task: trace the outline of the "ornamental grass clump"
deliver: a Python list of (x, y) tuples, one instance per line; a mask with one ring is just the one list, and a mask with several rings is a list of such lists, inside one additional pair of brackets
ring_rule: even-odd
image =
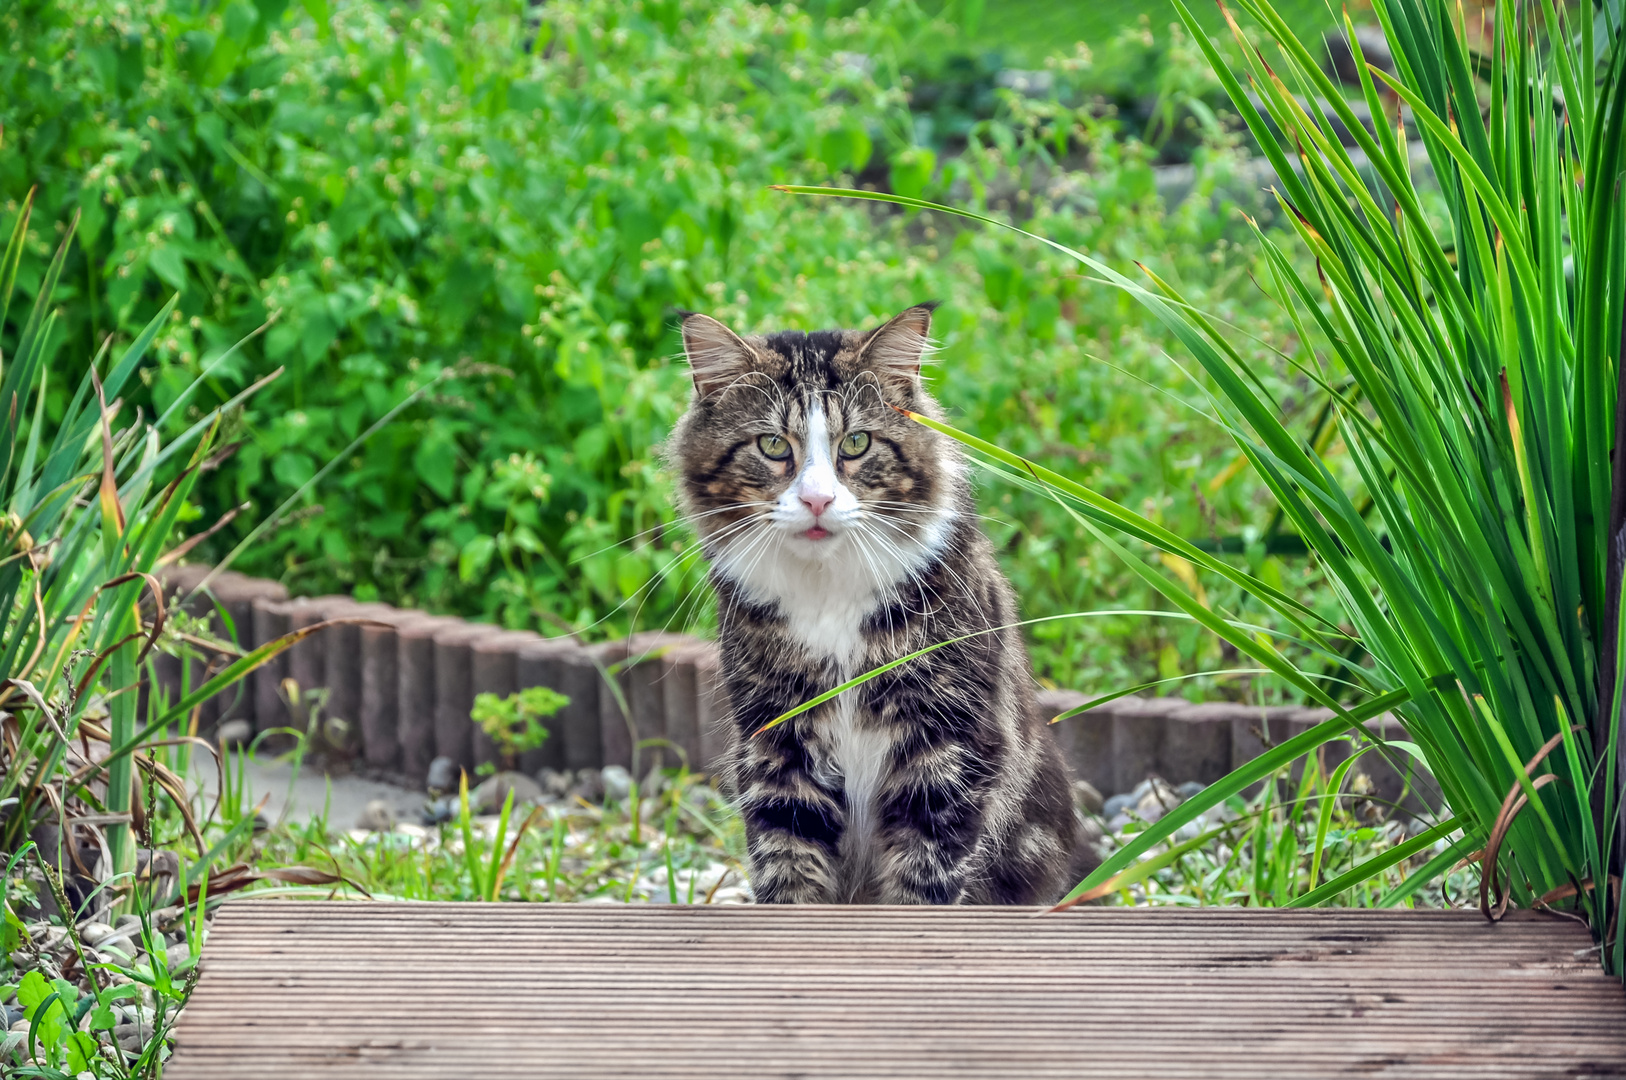
[[(1137, 299), (1172, 330), (1201, 366), (1214, 420), (1226, 429), (1320, 566), (1341, 604), (1344, 626), (1330, 624), (1292, 597), (1063, 476), (925, 417), (1021, 481), (1042, 486), (1179, 609), (1336, 717), (1275, 747), (1149, 827), (1071, 891), (1070, 900), (1103, 894), (1117, 876), (1203, 811), (1385, 710), (1401, 718), (1408, 736), (1373, 752), (1417, 757), (1436, 778), (1451, 812), (1407, 843), (1277, 902), (1302, 905), (1336, 901), (1357, 884), (1425, 851), (1438, 853), (1376, 901), (1394, 905), (1467, 860), (1481, 868), (1480, 906), (1493, 918), (1511, 905), (1571, 910), (1591, 927), (1610, 971), (1624, 970), (1619, 895), (1619, 722), (1626, 648), (1619, 597), (1626, 542), (1626, 459), (1611, 456), (1626, 434), (1620, 383), (1626, 240), (1620, 184), (1626, 105), (1626, 40), (1618, 7), (1589, 10), (1498, 4), (1480, 50), (1443, 0), (1376, 0), (1396, 73), (1359, 65), (1370, 129), (1266, 0), (1237, 0), (1254, 30), (1224, 11), (1246, 63), (1232, 71), (1180, 0), (1174, 1), (1276, 176), (1275, 201), (1316, 274), (1298, 274), (1287, 243), (1256, 228), (1265, 278), (1302, 345), (1283, 361), (1330, 407), (1339, 439), (1316, 441), (1289, 429), (1260, 372), (1245, 361), (1218, 326), (1148, 268), (1145, 285), (1077, 251), (1034, 237)], [(1161, 575), (1112, 533), (1177, 556), (1239, 585), (1277, 617), (1272, 629), (1208, 607), (1196, 592)], [(919, 201), (847, 192), (921, 208)]]
[[(0, 361), (0, 708), (0, 1001), (15, 998), (30, 1026), (0, 1037), (0, 1072), (11, 1075), (125, 1077), (157, 1075), (171, 1025), (194, 984), (209, 902), (258, 880), (332, 885), (340, 877), (302, 867), (220, 869), (217, 862), (249, 846), (252, 813), (227, 826), (199, 809), (184, 764), (198, 739), (198, 706), (318, 627), (309, 627), (243, 654), (219, 642), (231, 658), (220, 673), (172, 698), (154, 677), (158, 653), (184, 651), (157, 572), (197, 542), (180, 535), (199, 476), (223, 462), (237, 445), (225, 437), (233, 411), (267, 379), (262, 379), (165, 440), (212, 368), (207, 368), (151, 422), (121, 399), (177, 304), (174, 298), (115, 356), (109, 340), (85, 368), (58, 417), (46, 393), (62, 313), (52, 301), (75, 233), (76, 218), (40, 277), (33, 307), (15, 324), (14, 347)], [(32, 194), (21, 205), (0, 264), (0, 328), (4, 330), (28, 235)], [(109, 944), (114, 916), (135, 916), (119, 947)]]

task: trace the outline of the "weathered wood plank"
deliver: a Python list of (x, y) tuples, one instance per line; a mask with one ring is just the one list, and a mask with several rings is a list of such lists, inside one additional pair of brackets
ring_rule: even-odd
[(214, 925), (197, 990), (181, 1022), (167, 1078), (505, 1077), (1114, 1077), (1626, 1077), (1626, 993), (1598, 970), (1587, 933), (1572, 923), (1520, 912), (1492, 927), (1474, 913), (1099, 909), (1043, 916), (1028, 910), (660, 906), (300, 903), (251, 900), (227, 905)]

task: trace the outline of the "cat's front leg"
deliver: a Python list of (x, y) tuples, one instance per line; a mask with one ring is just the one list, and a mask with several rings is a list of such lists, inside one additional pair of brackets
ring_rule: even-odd
[(832, 791), (813, 779), (807, 753), (788, 724), (742, 741), (734, 764), (739, 804), (746, 831), (753, 892), (758, 903), (832, 903), (838, 899), (839, 846), (844, 826), (845, 809), (840, 789)]
[(987, 795), (994, 768), (967, 742), (954, 738), (957, 724), (926, 721), (918, 724), (895, 745), (892, 768), (877, 797), (878, 888), (880, 903), (952, 905), (964, 901), (975, 852), (984, 829)]

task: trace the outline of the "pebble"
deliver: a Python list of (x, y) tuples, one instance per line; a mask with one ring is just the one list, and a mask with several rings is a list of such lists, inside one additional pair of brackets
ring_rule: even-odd
[(1101, 814), (1110, 819), (1114, 819), (1136, 804), (1139, 799), (1132, 793), (1121, 793), (1105, 799)]
[(169, 944), (166, 951), (166, 958), (168, 966), (172, 971), (191, 960), (191, 952), (190, 945), (185, 942)]
[(509, 792), (513, 792), (515, 806), (544, 801), (543, 789), (535, 780), (519, 772), (505, 771), (491, 776), (478, 785), (470, 794), (471, 812), (477, 814), (494, 814), (500, 812)]
[(368, 802), (356, 822), (357, 829), (373, 832), (387, 832), (393, 829), (395, 822), (395, 814), (389, 803), (381, 799), (375, 799)]
[(434, 826), (450, 820), (457, 814), (458, 809), (455, 800), (447, 795), (426, 802), (420, 813), (420, 818), (424, 826)]
[(1072, 786), (1074, 803), (1080, 809), (1091, 815), (1098, 815), (1103, 812), (1104, 804), (1103, 796), (1092, 784), (1084, 780), (1075, 780)]
[(232, 719), (221, 723), (216, 733), (217, 744), (223, 749), (230, 750), (248, 744), (253, 737), (253, 727), (247, 720), (239, 719)]
[(631, 794), (631, 776), (627, 769), (618, 765), (610, 765), (601, 770), (603, 796), (606, 801), (623, 801)]
[(24, 1015), (24, 1011), (22, 1007), (13, 1005), (3, 1005), (4, 1026), (7, 1031), (15, 1024), (23, 1020)]
[(575, 777), (567, 770), (557, 770), (550, 767), (544, 767), (537, 773), (536, 778), (544, 793), (553, 798), (558, 799), (567, 797), (576, 782)]
[(431, 792), (445, 792), (456, 791), (458, 787), (459, 770), (455, 761), (449, 757), (443, 755), (433, 759), (428, 770), (426, 786)]
[(78, 929), (81, 940), (87, 946), (95, 947), (115, 934), (114, 928), (106, 923), (96, 922), (88, 922), (80, 925)]
[(595, 804), (603, 800), (606, 791), (605, 782), (601, 770), (592, 768), (583, 768), (577, 771), (574, 785), (568, 794), (573, 798), (579, 798), (587, 802)]
[(1147, 823), (1158, 821), (1163, 815), (1183, 801), (1182, 797), (1163, 780), (1155, 778), (1148, 782), (1148, 789), (1135, 804), (1134, 813)]
[(121, 935), (106, 939), (96, 950), (106, 955), (110, 960), (116, 963), (128, 964), (133, 958), (137, 949), (128, 936)]

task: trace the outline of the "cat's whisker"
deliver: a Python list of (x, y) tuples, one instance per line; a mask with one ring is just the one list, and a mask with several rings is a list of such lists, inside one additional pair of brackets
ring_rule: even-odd
[[(893, 603), (888, 602), (888, 598), (902, 600), (896, 584), (888, 586), (879, 602), (886, 612), (889, 651), (897, 655), (901, 650), (898, 639), (899, 630), (892, 622)], [(872, 539), (881, 544), (883, 540), (865, 526), (854, 532), (854, 539), (860, 543), (868, 560), (869, 540)]]
[(693, 528), (695, 523), (707, 517), (749, 507), (771, 505), (759, 500), (724, 505), (697, 514), (679, 513), (673, 522), (662, 522), (592, 552), (574, 557), (569, 564), (573, 566), (615, 549), (634, 545), (636, 541), (664, 530), (670, 530), (677, 526), (686, 526)]
[[(656, 590), (675, 572), (703, 556), (701, 546), (695, 545), (684, 549), (678, 556), (661, 569), (613, 608), (592, 623), (581, 629), (585, 631), (596, 628), (622, 612), (635, 602), (639, 604), (631, 618), (634, 626), (646, 603)], [(745, 530), (762, 516), (753, 515), (727, 526), (718, 536), (726, 536)]]
[[(911, 573), (908, 577), (925, 593), (929, 593), (936, 606), (934, 611), (946, 609), (950, 606), (937, 590), (925, 580), (923, 572), (918, 570)], [(963, 587), (963, 581), (946, 560), (942, 560), (938, 565), (961, 581)], [(884, 517), (872, 519), (902, 531), (902, 527), (899, 523), (891, 521)], [(921, 616), (928, 616), (934, 612), (920, 611)], [(975, 597), (968, 592), (968, 596), (975, 602)], [(878, 540), (884, 540), (880, 534), (876, 534)], [(952, 538), (944, 543), (952, 545)], [(983, 622), (987, 624), (985, 616)], [(983, 614), (979, 609), (979, 614)]]
[[(884, 513), (877, 512), (875, 516), (886, 517), (894, 513), (911, 513), (930, 518), (936, 518), (942, 515), (944, 509), (937, 507), (884, 500), (865, 500), (864, 509), (871, 510), (878, 508), (885, 509)], [(1002, 526), (1011, 526), (1011, 522), (992, 515), (979, 513), (975, 515), (978, 520)]]

